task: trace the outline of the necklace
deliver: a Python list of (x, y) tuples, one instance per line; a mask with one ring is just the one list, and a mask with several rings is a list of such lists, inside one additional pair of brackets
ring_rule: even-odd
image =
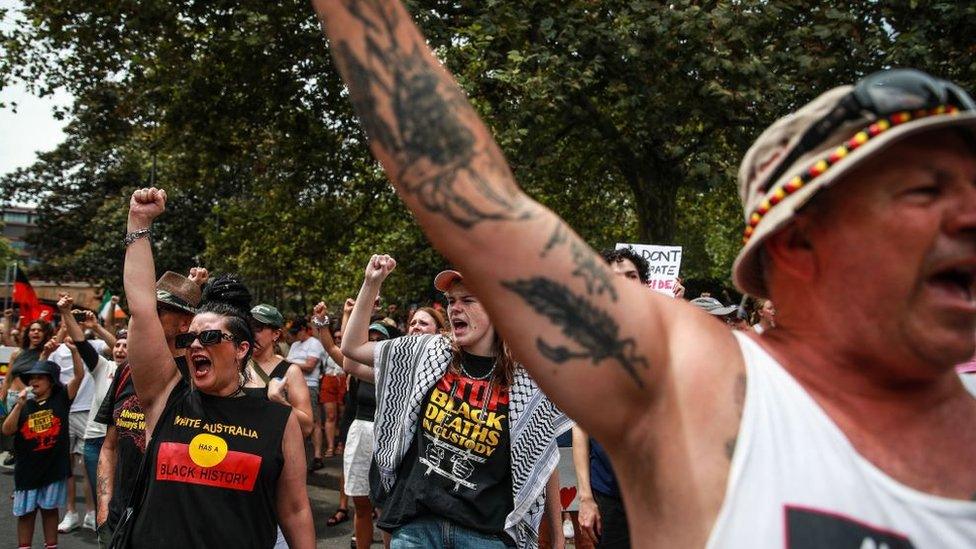
[(494, 373), (497, 365), (498, 360), (496, 356), (495, 361), (494, 361), (490, 370), (485, 374), (479, 377), (471, 375), (464, 367), (463, 359), (458, 361), (458, 366), (461, 372), (464, 376), (473, 380), (480, 381), (486, 380), (491, 377)]

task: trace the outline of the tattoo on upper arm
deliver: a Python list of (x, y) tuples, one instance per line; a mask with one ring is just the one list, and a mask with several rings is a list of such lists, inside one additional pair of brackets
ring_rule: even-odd
[(529, 279), (502, 282), (503, 287), (517, 294), (538, 313), (546, 317), (554, 324), (560, 327), (563, 334), (579, 346), (576, 351), (566, 346), (554, 345), (538, 338), (537, 347), (542, 355), (556, 363), (563, 363), (570, 359), (589, 358), (595, 366), (607, 358), (618, 362), (639, 388), (643, 386), (640, 370), (649, 368), (647, 359), (637, 354), (636, 344), (633, 338), (621, 338), (617, 321), (605, 311), (598, 308), (586, 298), (575, 294), (566, 286), (545, 277), (534, 277)]
[[(734, 403), (737, 416), (741, 419), (745, 404), (747, 383), (746, 375), (744, 373), (737, 375), (734, 388)], [(725, 449), (727, 458), (731, 461), (737, 444), (737, 434), (725, 442)]]
[(371, 141), (396, 160), (397, 172), (388, 174), (402, 191), (415, 197), (426, 210), (443, 215), (453, 223), (465, 229), (485, 220), (523, 220), (532, 217), (532, 210), (526, 207), (523, 195), (518, 191), (505, 160), (490, 139), (479, 140), (468, 121), (478, 122), (477, 115), (456, 85), (430, 61), (425, 52), (423, 42), (398, 35), (398, 27), (409, 24), (394, 3), (371, 0), (344, 0), (343, 7), (365, 29), (364, 46), (360, 52), (346, 40), (338, 40), (332, 47), (333, 54), (345, 77), (353, 104)]
[(618, 302), (618, 294), (613, 282), (613, 275), (599, 256), (579, 238), (570, 234), (562, 219), (557, 219), (555, 228), (539, 256), (545, 258), (551, 250), (562, 244), (568, 242), (572, 261), (574, 265), (572, 275), (583, 279), (588, 295), (593, 296), (598, 296), (606, 293), (613, 302)]
[(539, 256), (543, 258), (547, 256), (550, 251), (559, 245), (567, 241), (568, 235), (569, 233), (564, 223), (561, 219), (557, 219), (555, 225), (554, 229), (543, 249)]
[(570, 243), (572, 258), (576, 268), (572, 274), (583, 278), (589, 295), (602, 295), (605, 291), (613, 302), (618, 302), (617, 291), (613, 284), (612, 275), (609, 270), (599, 257), (585, 244), (574, 238)]

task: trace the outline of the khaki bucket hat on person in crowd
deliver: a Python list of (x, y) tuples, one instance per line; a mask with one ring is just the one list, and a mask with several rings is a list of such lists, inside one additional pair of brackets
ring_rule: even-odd
[(176, 309), (192, 314), (196, 314), (202, 295), (200, 287), (188, 278), (171, 271), (166, 271), (156, 283), (156, 292), (157, 302)]
[(902, 139), (925, 131), (951, 127), (967, 127), (976, 130), (976, 105), (966, 92), (954, 84), (912, 69), (897, 69), (874, 73), (854, 85), (835, 88), (821, 95), (797, 111), (778, 120), (765, 130), (746, 153), (739, 170), (738, 183), (745, 216), (744, 244), (733, 266), (733, 279), (738, 290), (757, 297), (768, 298), (759, 253), (765, 240), (791, 221), (795, 214), (820, 190), (829, 186), (855, 167)]

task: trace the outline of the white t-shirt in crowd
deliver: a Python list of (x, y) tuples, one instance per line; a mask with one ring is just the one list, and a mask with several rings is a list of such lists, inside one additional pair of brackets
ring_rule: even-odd
[[(94, 392), (92, 376), (87, 367), (83, 367), (85, 371), (85, 376), (82, 381), (77, 394), (70, 408), (70, 412), (86, 412), (90, 410)], [(48, 358), (61, 367), (60, 381), (65, 385), (73, 379), (73, 363), (70, 349), (63, 342)], [(93, 339), (88, 341), (99, 355), (99, 359), (103, 359), (103, 351), (109, 347), (103, 340)]]
[(344, 373), (342, 366), (337, 363), (333, 360), (331, 356), (326, 355), (325, 366), (324, 371), (325, 375), (335, 376), (340, 375)]
[(85, 377), (93, 380), (91, 384), (93, 396), (91, 403), (83, 439), (92, 439), (105, 437), (107, 425), (94, 420), (109, 389), (117, 369), (117, 365), (114, 360), (109, 360), (99, 355), (97, 366)]
[(303, 342), (298, 340), (292, 345), (286, 358), (290, 362), (298, 364), (304, 364), (307, 358), (313, 356), (317, 359), (318, 363), (317, 367), (310, 373), (305, 374), (306, 383), (310, 386), (319, 386), (319, 372), (321, 364), (327, 355), (325, 350), (320, 341), (314, 337), (310, 337)]

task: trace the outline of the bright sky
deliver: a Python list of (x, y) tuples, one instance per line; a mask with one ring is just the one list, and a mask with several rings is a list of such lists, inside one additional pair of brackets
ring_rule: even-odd
[[(52, 96), (39, 98), (32, 95), (21, 85), (15, 85), (0, 89), (0, 100), (9, 106), (0, 110), (0, 176), (18, 168), (28, 166), (34, 163), (38, 151), (47, 151), (52, 149), (63, 140), (64, 135), (62, 131), (64, 122), (56, 120), (53, 115), (53, 107), (71, 104), (71, 95), (62, 91)], [(22, 3), (18, 0), (0, 0), (0, 7), (19, 9)], [(14, 24), (11, 15), (16, 16), (16, 13), (9, 13), (0, 24), (5, 29)], [(17, 102), (17, 113), (8, 105)]]

